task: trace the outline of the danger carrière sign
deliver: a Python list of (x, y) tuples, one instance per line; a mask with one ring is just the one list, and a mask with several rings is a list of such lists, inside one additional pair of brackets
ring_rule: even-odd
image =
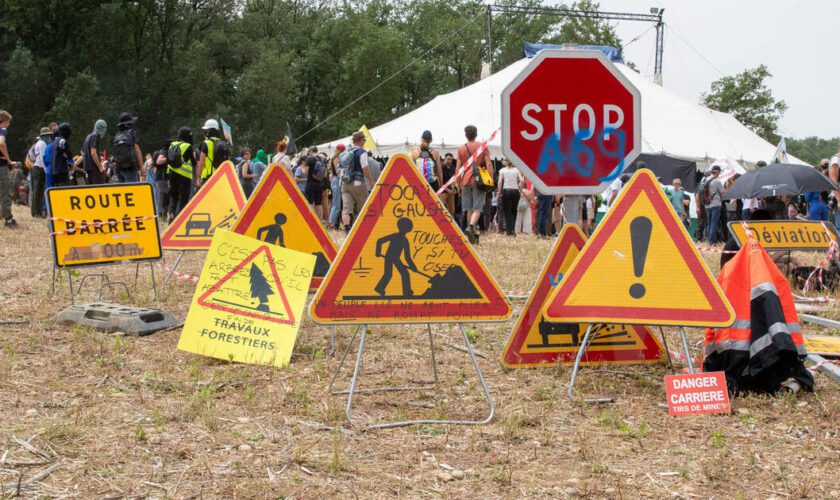
[(665, 384), (670, 416), (724, 413), (730, 413), (730, 403), (724, 373), (720, 372), (703, 373), (665, 376)]

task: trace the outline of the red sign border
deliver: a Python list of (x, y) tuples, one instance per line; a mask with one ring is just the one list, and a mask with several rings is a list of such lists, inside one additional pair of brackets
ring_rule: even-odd
[[(491, 322), (506, 321), (512, 313), (512, 306), (492, 276), (480, 261), (464, 235), (454, 222), (446, 209), (406, 155), (397, 154), (391, 157), (362, 209), (358, 218), (344, 242), (335, 261), (311, 302), (309, 310), (311, 319), (320, 324), (435, 323), (451, 323), (460, 321), (479, 322)], [(479, 290), (487, 299), (487, 304), (482, 306), (483, 316), (462, 317), (457, 309), (461, 305), (454, 300), (449, 303), (438, 303), (439, 309), (436, 313), (436, 318), (418, 320), (402, 317), (411, 306), (404, 303), (355, 304), (336, 306), (335, 302), (339, 291), (347, 279), (373, 228), (381, 217), (382, 209), (390, 198), (378, 196), (382, 185), (395, 185), (402, 178), (415, 188), (415, 194), (424, 206), (436, 205), (438, 209), (434, 221), (449, 241), (461, 241), (469, 253), (462, 259), (466, 271), (473, 277)], [(336, 309), (352, 310), (353, 315), (349, 317), (332, 317), (330, 312)], [(378, 315), (364, 315), (371, 306)]]
[(634, 147), (628, 152), (623, 161), (626, 168), (638, 157), (642, 150), (641, 123), (641, 93), (637, 87), (610, 62), (606, 55), (600, 51), (573, 49), (545, 49), (538, 52), (511, 82), (506, 86), (501, 95), (501, 106), (502, 136), (501, 141), (503, 153), (534, 185), (543, 194), (561, 194), (582, 195), (599, 194), (605, 191), (610, 182), (600, 182), (592, 187), (580, 186), (565, 187), (561, 186), (548, 186), (536, 173), (532, 168), (515, 153), (511, 147), (510, 112), (510, 94), (546, 59), (597, 59), (604, 67), (632, 96), (634, 111), (632, 116), (634, 129), (633, 136)]
[[(558, 352), (520, 353), (520, 351), (534, 322), (539, 315), (552, 288), (549, 279), (549, 274), (557, 275), (562, 264), (573, 245), (581, 250), (587, 240), (578, 226), (570, 223), (563, 226), (560, 234), (556, 240), (539, 277), (516, 323), (512, 329), (501, 360), (503, 365), (508, 368), (526, 368), (548, 366), (556, 364), (562, 356), (564, 362), (573, 362), (576, 351)], [(627, 363), (643, 361), (637, 358), (617, 359), (619, 354), (636, 354), (640, 352), (645, 356), (643, 360), (651, 362), (662, 359), (664, 355), (663, 347), (657, 343), (648, 329), (637, 325), (627, 325), (633, 329), (645, 345), (645, 350), (631, 349), (607, 351), (598, 351), (588, 350), (582, 360), (582, 364), (601, 363)], [(657, 353), (655, 360), (646, 357)], [(569, 357), (564, 356), (568, 353)]]
[[(283, 287), (272, 256), (270, 250), (267, 245), (261, 245), (245, 259), (234, 267), (231, 271), (219, 280), (197, 299), (197, 303), (201, 306), (229, 313), (285, 325), (294, 325), (296, 320)], [(288, 320), (282, 320), (266, 315), (256, 313), (252, 311), (237, 309), (233, 307), (223, 306), (207, 302), (210, 295), (219, 289), (223, 283), (227, 281), (233, 276), (254, 260), (261, 253), (265, 253), (274, 280), (288, 317)]]
[[(593, 318), (604, 318), (601, 322), (666, 326), (688, 326), (725, 327), (731, 325), (736, 315), (703, 262), (695, 246), (689, 239), (681, 222), (677, 219), (672, 207), (666, 200), (659, 184), (650, 170), (641, 169), (631, 179), (574, 262), (555, 293), (554, 300), (545, 306), (545, 316), (555, 321), (579, 321), (587, 323)], [(585, 306), (569, 306), (562, 303), (564, 292), (571, 291), (578, 285), (596, 257), (601, 251), (634, 202), (643, 194), (647, 196), (664, 226), (710, 305), (709, 311), (674, 308), (661, 308), (593, 305)], [(729, 314), (724, 318), (720, 313)], [(624, 318), (618, 322), (614, 318)]]
[[(241, 211), (231, 231), (244, 236), (255, 218), (268, 200), (269, 194), (273, 191), (275, 183), (279, 183), (291, 200), (306, 224), (314, 234), (330, 264), (335, 260), (337, 253), (335, 244), (318, 221), (311, 207), (305, 199), (296, 184), (294, 184), (288, 171), (281, 164), (271, 164), (257, 187)], [(310, 291), (316, 290), (323, 281), (323, 277), (313, 277), (310, 284)]]
[(204, 250), (209, 249), (212, 239), (212, 235), (202, 238), (186, 241), (174, 240), (170, 233), (175, 232), (181, 228), (197, 204), (204, 199), (217, 183), (221, 182), (223, 176), (227, 179), (227, 183), (232, 187), (233, 196), (240, 212), (246, 203), (244, 191), (235, 173), (233, 163), (227, 160), (219, 168), (199, 190), (167, 228), (161, 237), (161, 243), (164, 250), (186, 251), (193, 250)]

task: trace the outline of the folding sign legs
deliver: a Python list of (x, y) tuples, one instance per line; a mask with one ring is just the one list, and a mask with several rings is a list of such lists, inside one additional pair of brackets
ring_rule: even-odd
[(174, 264), (170, 270), (167, 276), (164, 280), (162, 284), (165, 285), (171, 279), (175, 272), (178, 267), (179, 264), (185, 253), (185, 251), (181, 251), (178, 255)]
[(659, 327), (660, 334), (663, 342), (663, 347), (665, 350), (668, 362), (671, 369), (673, 375), (675, 371), (671, 355), (663, 328)]
[[(391, 422), (369, 425), (365, 429), (374, 429), (391, 428), (412, 425), (430, 424), (477, 425), (489, 423), (494, 418), (495, 407), (488, 387), (481, 371), (471, 343), (462, 324), (458, 323), (472, 362), (477, 374), (483, 394), (488, 404), (489, 412), (486, 418), (482, 420), (415, 420)], [(357, 425), (352, 416), (352, 406), (354, 394), (362, 392), (376, 392), (394, 390), (404, 390), (412, 388), (385, 388), (365, 390), (356, 390), (357, 386), (367, 333), (367, 327), (362, 325), (362, 332), (359, 343), (358, 351), (353, 373), (348, 391), (335, 392), (331, 390), (332, 380), (330, 384), (330, 389), (333, 394), (348, 394), (345, 410), (346, 417), (352, 425)], [(439, 380), (434, 356), (434, 345), (430, 324), (428, 330), (432, 355), (432, 361), (435, 366), (434, 370), (435, 384)], [(358, 330), (358, 326), (339, 364), (339, 371), (344, 360), (352, 345)]]
[(580, 366), (581, 361), (586, 352), (594, 324), (589, 324), (578, 350), (578, 352), (574, 364), (568, 388), (568, 399), (574, 399), (574, 385)]
[(689, 372), (693, 374), (694, 370), (693, 363), (689, 346), (686, 335), (685, 329), (682, 327), (680, 327), (680, 335), (684, 350), (685, 350), (686, 360)]

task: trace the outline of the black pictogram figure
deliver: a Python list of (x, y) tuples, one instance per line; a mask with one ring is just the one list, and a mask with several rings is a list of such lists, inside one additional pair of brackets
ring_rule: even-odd
[[(274, 218), (275, 223), (261, 227), (257, 232), (256, 238), (267, 243), (282, 246), (280, 247), (285, 247), (284, 234), (282, 227), (287, 221), (286, 215), (282, 213), (277, 213)], [(263, 238), (263, 234), (265, 234), (265, 238)]]
[[(397, 221), (397, 232), (384, 236), (377, 241), (375, 255), (384, 259), (384, 274), (374, 289), (381, 297), (385, 295), (386, 288), (392, 277), (395, 266), (400, 275), (402, 286), (402, 296), (396, 298), (411, 298), (414, 294), (411, 288), (409, 269), (419, 273), (411, 257), (411, 250), (407, 235), (413, 228), (413, 224), (410, 219), (403, 217)], [(388, 246), (383, 256), (382, 248), (387, 242)]]
[(270, 295), (274, 295), (274, 291), (263, 273), (256, 264), (252, 263), (249, 276), (250, 280), (250, 291), (252, 298), (257, 299), (259, 303), (255, 310), (266, 312), (271, 312), (268, 303), (268, 298)]

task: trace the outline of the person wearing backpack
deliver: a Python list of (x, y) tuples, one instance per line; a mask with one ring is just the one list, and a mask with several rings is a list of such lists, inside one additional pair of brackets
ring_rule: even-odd
[(130, 114), (124, 112), (119, 116), (119, 120), (117, 126), (118, 130), (113, 139), (112, 146), (112, 155), (114, 166), (119, 183), (140, 182), (140, 176), (146, 175), (141, 148), (138, 143), (138, 137), (134, 126), (135, 120)]
[[(485, 193), (476, 184), (474, 168), (465, 168), (458, 177), (461, 188), (461, 195), (462, 211), (465, 212), (467, 227), (465, 232), (471, 244), (479, 243), (479, 235), (476, 226), (482, 214), (486, 198)], [(456, 172), (460, 172), (462, 168), (466, 166), (470, 158), (482, 145), (476, 141), (477, 129), (474, 125), (469, 125), (464, 128), (467, 142), (458, 148), (456, 152)], [(488, 149), (485, 149), (476, 163), (486, 168), (492, 179), (494, 175), (493, 168)]]
[(45, 181), (46, 175), (44, 154), (48, 144), (52, 141), (53, 133), (48, 127), (41, 127), (38, 139), (29, 152), (33, 165), (30, 171), (30, 186), (31, 198), (30, 211), (33, 218), (41, 217), (45, 217), (45, 213), (43, 208), (44, 204)]
[(48, 148), (47, 154), (50, 156), (49, 169), (51, 180), (51, 186), (56, 187), (70, 185), (69, 176), (70, 168), (73, 164), (73, 158), (69, 144), (69, 139), (72, 133), (71, 125), (65, 122), (60, 124), (51, 144)]
[(171, 142), (167, 150), (167, 171), (169, 186), (169, 211), (170, 223), (182, 210), (189, 200), (194, 170), (196, 163), (194, 148), (192, 147), (193, 133), (189, 127), (179, 128), (177, 140)]
[(422, 133), (420, 144), (412, 149), (411, 158), (419, 172), (436, 193), (440, 187), (440, 182), (443, 177), (439, 151), (431, 148), (432, 134), (428, 129)]
[(83, 167), (87, 176), (87, 180), (89, 184), (106, 184), (105, 170), (101, 163), (100, 154), (101, 148), (100, 146), (101, 140), (107, 129), (107, 125), (104, 120), (100, 119), (95, 122), (93, 131), (85, 138), (82, 147)]
[(345, 232), (349, 233), (351, 225), (351, 219), (355, 217), (361, 209), (367, 199), (368, 191), (365, 185), (365, 179), (372, 187), (374, 183), (371, 177), (367, 159), (367, 153), (363, 148), (366, 141), (364, 132), (358, 131), (353, 133), (352, 138), (353, 146), (342, 153), (339, 158), (341, 174), (342, 222), (344, 226)]
[(199, 156), (194, 177), (196, 188), (200, 187), (218, 168), (222, 163), (231, 159), (230, 145), (221, 138), (220, 128), (216, 119), (207, 119), (202, 129), (205, 134), (205, 140), (199, 145)]

